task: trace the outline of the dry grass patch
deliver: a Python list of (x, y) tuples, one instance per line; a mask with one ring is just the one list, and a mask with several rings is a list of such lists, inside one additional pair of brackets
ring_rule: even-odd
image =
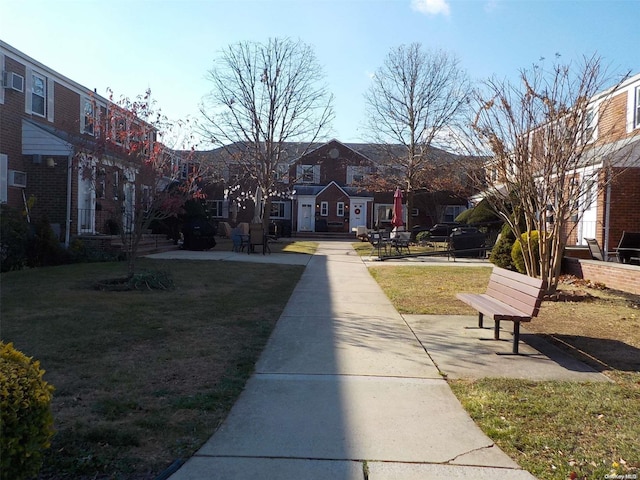
[[(541, 382), (507, 379), (491, 379), (450, 381), (453, 391), (482, 430), (517, 462), (540, 479), (554, 480), (559, 479), (623, 478), (614, 475), (636, 475), (640, 473), (640, 456), (637, 448), (640, 429), (640, 296), (596, 288), (568, 279), (560, 287), (564, 301), (544, 301), (539, 316), (526, 325), (526, 330), (545, 337), (573, 355), (603, 372), (611, 379), (612, 383)], [(399, 311), (414, 314), (478, 314), (454, 297), (457, 292), (483, 292), (486, 288), (491, 269), (455, 267), (405, 267), (385, 266), (371, 268), (372, 275), (380, 284)]]
[(40, 479), (153, 479), (176, 459), (192, 455), (213, 432), (224, 418), (238, 396), (304, 268), (299, 266), (269, 265), (227, 262), (155, 261), (144, 259), (139, 262), (139, 269), (159, 269), (169, 272), (175, 286), (172, 290), (114, 292), (96, 291), (92, 287), (97, 280), (117, 277), (124, 272), (124, 265), (116, 263), (73, 265), (6, 273), (2, 275), (2, 339), (41, 361), (47, 381), (55, 386), (53, 410), (57, 433), (52, 442)]

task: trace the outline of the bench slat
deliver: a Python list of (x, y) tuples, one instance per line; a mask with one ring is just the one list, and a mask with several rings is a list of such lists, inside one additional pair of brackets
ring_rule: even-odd
[(543, 280), (534, 278), (494, 266), (486, 292), (482, 294), (458, 293), (456, 297), (479, 312), (479, 327), (482, 327), (483, 315), (493, 319), (495, 323), (495, 339), (499, 338), (500, 321), (512, 321), (514, 325), (514, 340), (513, 353), (518, 354), (519, 330), (519, 322), (528, 322), (539, 313), (539, 309), (544, 294), (545, 284)]
[(497, 300), (486, 294), (469, 294), (461, 293), (456, 295), (458, 298), (491, 319), (502, 321), (517, 319), (519, 321), (531, 321), (531, 316), (503, 302)]

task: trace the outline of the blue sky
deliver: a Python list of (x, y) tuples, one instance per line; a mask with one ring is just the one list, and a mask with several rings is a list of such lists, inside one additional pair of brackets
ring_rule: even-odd
[(443, 49), (456, 55), (472, 79), (481, 80), (494, 75), (515, 80), (519, 70), (530, 66), (542, 57), (553, 60), (557, 52), (565, 62), (596, 53), (603, 57), (612, 74), (640, 72), (640, 0), (297, 0), (44, 0), (0, 0), (0, 38), (26, 54), (104, 96), (109, 86), (117, 95), (136, 96), (149, 87), (164, 113), (171, 118), (198, 117), (198, 104), (211, 87), (205, 77), (219, 51), (231, 43), (248, 40), (264, 41), (271, 37), (287, 36), (301, 40), (313, 46), (335, 100), (336, 117), (331, 136), (345, 142), (366, 141), (367, 135), (361, 127), (364, 120), (364, 94), (370, 84), (370, 76), (383, 62), (390, 49), (403, 43), (420, 42), (425, 48)]

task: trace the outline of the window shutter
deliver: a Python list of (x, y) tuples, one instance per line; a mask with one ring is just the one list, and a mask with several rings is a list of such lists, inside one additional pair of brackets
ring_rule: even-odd
[(53, 123), (54, 119), (54, 93), (55, 83), (52, 78), (48, 77), (47, 80), (47, 120)]
[(33, 84), (32, 69), (28, 67), (26, 68), (25, 83), (25, 110), (27, 114), (32, 114), (32, 88)]
[(230, 200), (226, 199), (222, 201), (222, 215), (220, 215), (224, 218), (228, 218), (229, 216), (229, 201)]
[(313, 179), (314, 184), (319, 184), (320, 182), (320, 165), (314, 165), (313, 168), (313, 175), (314, 181)]

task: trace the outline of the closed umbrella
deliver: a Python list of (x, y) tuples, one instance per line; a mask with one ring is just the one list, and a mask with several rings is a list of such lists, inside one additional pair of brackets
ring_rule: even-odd
[(255, 197), (255, 202), (254, 215), (251, 223), (257, 224), (258, 223), (262, 223), (262, 191), (259, 185), (256, 190)]
[(403, 216), (402, 195), (402, 191), (398, 187), (394, 194), (393, 214), (392, 221), (392, 225), (397, 228), (404, 226)]

